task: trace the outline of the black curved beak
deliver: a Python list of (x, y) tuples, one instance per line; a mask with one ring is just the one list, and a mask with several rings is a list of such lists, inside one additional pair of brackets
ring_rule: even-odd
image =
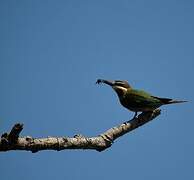
[(114, 85), (114, 81), (109, 80), (97, 79), (96, 84), (101, 84), (102, 83), (106, 84), (110, 86), (113, 86)]

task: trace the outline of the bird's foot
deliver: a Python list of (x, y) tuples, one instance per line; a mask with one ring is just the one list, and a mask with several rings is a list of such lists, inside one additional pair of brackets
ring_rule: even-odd
[(138, 113), (136, 111), (132, 119), (135, 119), (136, 118)]

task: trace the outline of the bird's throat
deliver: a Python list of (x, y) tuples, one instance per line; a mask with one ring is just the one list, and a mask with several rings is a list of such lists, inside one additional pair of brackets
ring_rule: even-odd
[(123, 98), (127, 91), (127, 88), (122, 87), (118, 86), (120, 87), (117, 86), (115, 87), (113, 87), (113, 88), (117, 94), (119, 98), (119, 99)]

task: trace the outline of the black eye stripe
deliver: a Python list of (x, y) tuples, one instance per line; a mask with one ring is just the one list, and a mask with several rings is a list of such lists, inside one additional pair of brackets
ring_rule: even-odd
[(120, 86), (125, 88), (129, 88), (130, 86), (127, 81), (115, 80), (115, 83), (113, 83), (117, 86)]
[(120, 80), (115, 80), (115, 82), (122, 82), (120, 83), (124, 82)]
[(127, 86), (123, 83), (115, 83), (115, 85), (123, 87)]

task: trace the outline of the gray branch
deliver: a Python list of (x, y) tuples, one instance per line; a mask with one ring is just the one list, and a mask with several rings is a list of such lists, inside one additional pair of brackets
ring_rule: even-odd
[(23, 137), (19, 137), (19, 135), (23, 128), (23, 124), (15, 124), (10, 132), (11, 133), (3, 133), (0, 139), (0, 151), (3, 152), (13, 150), (21, 150), (30, 151), (34, 153), (43, 150), (55, 150), (59, 151), (67, 149), (89, 149), (93, 150), (102, 151), (110, 147), (116, 139), (133, 130), (141, 126), (157, 117), (160, 113), (161, 112), (158, 108), (152, 112), (145, 112), (141, 113), (138, 117), (123, 123), (120, 125), (112, 128), (108, 130), (102, 134), (95, 137), (86, 137), (82, 135), (76, 135), (73, 137), (57, 137), (37, 138), (33, 138), (29, 136)]

